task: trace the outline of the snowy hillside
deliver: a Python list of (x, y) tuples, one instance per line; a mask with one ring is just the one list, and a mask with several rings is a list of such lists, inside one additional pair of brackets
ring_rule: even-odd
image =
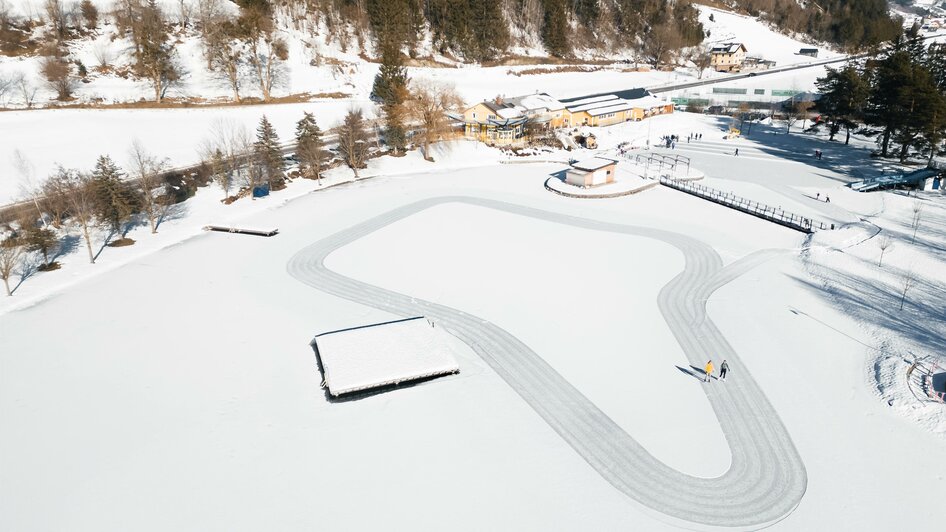
[[(98, 155), (109, 154), (122, 163), (132, 139), (138, 139), (175, 167), (198, 162), (201, 150), (214, 125), (222, 121), (236, 123), (251, 132), (264, 114), (272, 121), (282, 139), (288, 139), (303, 111), (314, 113), (322, 128), (334, 127), (350, 107), (362, 108), (369, 117), (379, 115), (368, 94), (379, 65), (361, 58), (353, 48), (344, 53), (336, 42), (328, 43), (324, 27), (306, 35), (288, 25), (282, 31), (289, 45), (283, 80), (272, 93), (294, 103), (231, 107), (136, 109), (14, 111), (2, 113), (0, 133), (0, 205), (21, 197), (27, 182), (38, 184), (59, 165), (87, 170)], [(697, 78), (694, 67), (683, 65), (670, 72), (660, 71), (637, 72), (633, 65), (624, 63), (559, 66), (554, 64), (482, 67), (441, 58), (443, 67), (408, 67), (413, 79), (430, 79), (453, 85), (466, 102), (539, 92), (565, 97), (603, 91), (681, 83)], [(107, 17), (95, 34), (75, 40), (70, 49), (75, 58), (81, 60), (89, 72), (85, 81), (78, 84), (74, 97), (84, 104), (106, 104), (153, 99), (153, 94), (147, 82), (128, 75), (131, 43), (125, 38), (117, 38), (115, 24)], [(744, 40), (751, 52), (785, 65), (804, 63), (812, 59), (794, 54), (805, 44), (782, 35), (751, 18), (702, 7), (700, 19), (712, 33), (706, 45), (726, 40)], [(199, 37), (192, 27), (176, 31), (175, 54), (184, 66), (182, 81), (169, 89), (167, 96), (200, 104), (231, 97), (226, 79), (208, 70)], [(54, 103), (55, 92), (43, 83), (37, 56), (0, 57), (0, 76), (23, 73), (35, 91), (35, 107)], [(739, 83), (777, 89), (812, 90), (814, 79), (824, 71), (816, 68)], [(0, 99), (0, 103), (16, 108), (23, 107), (22, 93), (13, 89)], [(14, 163), (17, 152), (30, 163), (32, 170), (26, 178)], [(259, 90), (249, 78), (242, 87), (244, 97), (259, 98)], [(180, 9), (177, 1), (163, 4), (172, 17)], [(21, 13), (38, 12), (37, 4), (21, 3)], [(109, 68), (99, 69), (97, 55), (108, 57)], [(111, 5), (104, 0), (95, 0), (103, 12)], [(704, 78), (727, 76), (707, 71)], [(822, 57), (831, 57), (835, 53), (822, 48)]]

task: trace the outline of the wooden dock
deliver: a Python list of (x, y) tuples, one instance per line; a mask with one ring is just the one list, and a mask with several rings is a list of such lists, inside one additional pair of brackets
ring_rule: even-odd
[(278, 234), (278, 229), (266, 230), (246, 229), (242, 228), (228, 227), (222, 226), (210, 225), (202, 228), (207, 231), (225, 232), (228, 233), (243, 234), (255, 236), (271, 237)]

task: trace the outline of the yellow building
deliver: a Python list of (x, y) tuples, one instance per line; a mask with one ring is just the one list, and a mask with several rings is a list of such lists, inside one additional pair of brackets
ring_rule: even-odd
[(719, 72), (737, 72), (741, 70), (747, 54), (747, 49), (742, 43), (727, 43), (713, 47), (710, 51), (712, 68)]
[(612, 125), (627, 121), (638, 121), (650, 116), (673, 112), (673, 104), (654, 96), (645, 89), (632, 89), (564, 99), (560, 100), (565, 106), (565, 115), (563, 119), (563, 126), (579, 126), (584, 125), (598, 127)]
[(462, 116), (465, 136), (492, 145), (508, 145), (520, 143), (523, 136), (523, 127), (527, 118), (517, 109), (513, 106), (500, 103), (483, 101), (465, 110)]
[(586, 125), (595, 127), (612, 125), (628, 121), (638, 121), (651, 116), (673, 112), (673, 103), (654, 96), (645, 89), (640, 88), (558, 100), (543, 93), (476, 103), (454, 118), (462, 122), (465, 137), (493, 145), (505, 146), (523, 144), (526, 127), (541, 127), (553, 129)]

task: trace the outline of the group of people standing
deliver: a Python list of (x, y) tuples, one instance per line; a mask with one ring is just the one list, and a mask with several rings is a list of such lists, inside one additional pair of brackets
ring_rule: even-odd
[[(665, 144), (667, 148), (674, 149), (677, 143), (680, 139), (680, 135), (673, 134), (662, 137), (662, 140)], [(687, 138), (687, 144), (692, 140), (702, 140), (702, 134), (694, 133), (690, 133)]]
[[(709, 359), (704, 368), (705, 375), (704, 382), (709, 382), (713, 374), (715, 368), (711, 359)], [(724, 359), (721, 364), (719, 370), (719, 380), (724, 381), (729, 371), (729, 367), (728, 362)]]

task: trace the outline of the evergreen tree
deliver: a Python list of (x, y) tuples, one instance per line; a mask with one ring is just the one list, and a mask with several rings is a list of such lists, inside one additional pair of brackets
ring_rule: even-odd
[(225, 193), (225, 201), (229, 196), (229, 192), (232, 186), (233, 182), (231, 170), (231, 165), (229, 164), (220, 148), (216, 148), (211, 155), (209, 163), (213, 178), (221, 187)]
[(375, 77), (370, 97), (379, 101), (384, 105), (403, 103), (405, 96), (405, 90), (409, 81), (407, 71), (403, 63), (399, 48), (389, 45), (382, 48), (382, 62), (378, 73)]
[(408, 96), (408, 78), (406, 69), (403, 65), (399, 51), (389, 45), (384, 51), (382, 65), (375, 79), (372, 96), (381, 100), (385, 121), (385, 140), (396, 156), (406, 149), (405, 109), (404, 104)]
[(36, 251), (41, 252), (43, 259), (43, 270), (49, 267), (49, 256), (50, 251), (56, 247), (58, 243), (58, 238), (52, 230), (47, 228), (38, 227), (34, 225), (25, 228), (22, 241), (28, 251), (32, 252)]
[(567, 54), (569, 50), (568, 41), (568, 25), (565, 0), (542, 0), (543, 12), (542, 40), (545, 47), (549, 54), (558, 57), (562, 57)]
[(367, 159), (369, 146), (368, 135), (361, 110), (352, 109), (346, 115), (342, 124), (338, 128), (338, 149), (346, 165), (353, 169), (356, 177), (358, 176), (358, 169), (363, 168)]
[(300, 169), (305, 177), (318, 179), (320, 184), (322, 166), (325, 158), (323, 147), (322, 133), (311, 113), (306, 112), (296, 125), (295, 138), (296, 143), (295, 154), (300, 164)]
[(946, 44), (942, 43), (931, 43), (928, 47), (924, 63), (930, 71), (934, 81), (940, 91), (946, 93)]
[(124, 237), (128, 225), (136, 214), (141, 210), (142, 201), (135, 189), (132, 185), (124, 180), (124, 174), (108, 155), (103, 155), (98, 158), (91, 177), (95, 215), (99, 222), (108, 227), (112, 233)]
[(594, 29), (596, 23), (600, 14), (599, 0), (574, 0), (574, 10), (579, 22), (587, 28)]
[(261, 119), (254, 144), (254, 153), (256, 160), (263, 172), (267, 183), (273, 188), (282, 182), (285, 165), (277, 133), (265, 115)]
[(870, 88), (865, 76), (853, 65), (848, 65), (840, 70), (828, 68), (826, 76), (820, 78), (816, 81), (821, 97), (816, 103), (816, 107), (827, 120), (831, 141), (843, 126), (846, 130), (846, 137), (845, 144), (849, 144), (851, 128), (856, 127), (857, 122), (863, 119), (863, 111), (869, 94)]
[(911, 112), (908, 105), (905, 93), (913, 83), (913, 73), (914, 67), (907, 52), (903, 51), (898, 51), (892, 53), (878, 63), (873, 71), (873, 81), (865, 112), (865, 123), (882, 128), (882, 132), (879, 141), (882, 156), (886, 158), (889, 154), (890, 141), (893, 135), (907, 124), (910, 119)]

